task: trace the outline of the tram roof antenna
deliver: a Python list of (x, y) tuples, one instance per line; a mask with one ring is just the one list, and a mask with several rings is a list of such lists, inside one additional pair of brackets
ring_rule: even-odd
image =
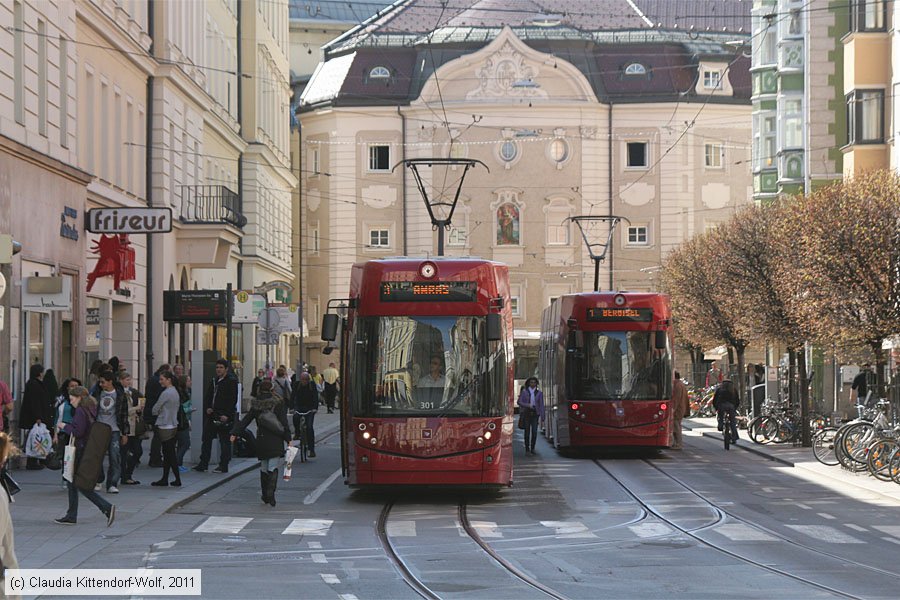
[[(428, 211), (432, 223), (433, 229), (438, 231), (438, 256), (443, 256), (444, 236), (444, 230), (449, 229), (453, 213), (456, 207), (467, 172), (477, 165), (482, 165), (489, 173), (490, 170), (485, 163), (477, 159), (459, 158), (414, 158), (400, 161), (391, 168), (392, 173), (401, 163), (412, 171), (417, 187)], [(457, 187), (451, 201), (442, 191), (430, 199), (420, 168), (430, 168), (436, 165), (443, 166), (448, 169), (455, 167), (463, 167), (463, 171), (459, 177)]]
[[(567, 218), (566, 220), (573, 222), (578, 226), (590, 257), (594, 262), (594, 292), (599, 291), (599, 266), (605, 259), (612, 240), (613, 233), (620, 221), (624, 220), (630, 225), (630, 220), (625, 217), (610, 215), (581, 215)], [(608, 230), (605, 241), (593, 232), (591, 228), (602, 223), (608, 223)], [(593, 235), (593, 242), (589, 235)]]

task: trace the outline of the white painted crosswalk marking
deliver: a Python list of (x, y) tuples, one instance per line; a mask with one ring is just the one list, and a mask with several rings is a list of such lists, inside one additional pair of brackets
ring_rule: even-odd
[(400, 521), (388, 521), (386, 528), (386, 533), (391, 537), (416, 537), (417, 533), (416, 528), (416, 522), (413, 520), (404, 520)]
[(496, 522), (486, 521), (472, 521), (471, 525), (476, 531), (481, 538), (502, 538), (503, 536)]
[(337, 576), (333, 574), (319, 574), (325, 583), (330, 584), (340, 584), (341, 582)]
[(165, 541), (154, 544), (155, 547), (159, 549), (169, 549), (175, 546), (177, 542), (175, 541)]
[(900, 525), (884, 525), (880, 526), (874, 526), (873, 528), (895, 538), (900, 538)]
[(284, 535), (299, 535), (322, 536), (327, 535), (329, 530), (333, 523), (333, 520), (313, 519), (294, 519), (291, 523), (282, 533)]
[(743, 523), (725, 523), (716, 527), (713, 531), (726, 537), (733, 541), (775, 541), (776, 538), (756, 528)]
[(338, 596), (340, 600), (358, 600), (358, 598), (353, 594), (342, 594)]
[(818, 525), (786, 525), (788, 527), (813, 538), (829, 543), (846, 544), (862, 544), (864, 542), (833, 527)]
[(315, 541), (312, 541), (308, 542), (308, 547), (311, 549), (322, 549), (322, 543), (320, 542)]
[(239, 533), (253, 518), (238, 517), (210, 517), (194, 530), (195, 533), (235, 534)]
[(845, 526), (856, 531), (862, 532), (866, 532), (867, 530), (866, 528), (852, 523), (846, 523)]
[(548, 528), (554, 529), (557, 536), (561, 538), (595, 538), (597, 536), (591, 532), (587, 526), (580, 522), (574, 521), (541, 521), (541, 525)]
[(629, 529), (636, 535), (641, 538), (646, 538), (664, 536), (673, 532), (673, 530), (667, 526), (661, 523), (641, 523), (639, 524), (629, 526)]
[(319, 553), (312, 553), (311, 557), (314, 563), (317, 563), (324, 564), (328, 562), (326, 557), (325, 554)]
[(817, 513), (817, 515), (827, 520), (834, 520), (837, 518), (827, 513)]

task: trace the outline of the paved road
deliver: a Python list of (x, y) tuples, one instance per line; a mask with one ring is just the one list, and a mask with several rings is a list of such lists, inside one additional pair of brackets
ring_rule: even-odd
[[(339, 446), (336, 436), (317, 447), (318, 458), (295, 468), (293, 481), (279, 486), (277, 508), (261, 505), (257, 471), (247, 472), (186, 504), (122, 532), (113, 542), (78, 556), (71, 566), (202, 568), (204, 598), (325, 598), (329, 599), (412, 598), (675, 598), (896, 598), (900, 575), (896, 559), (900, 537), (900, 487), (798, 463), (807, 451), (784, 449), (778, 461), (739, 449), (726, 453), (704, 423), (696, 422), (683, 451), (648, 455), (565, 458), (540, 443), (537, 456), (518, 455), (514, 487), (494, 495), (461, 495), (449, 492), (384, 495), (347, 490), (339, 476)], [(417, 592), (404, 580), (399, 563), (421, 591)]]

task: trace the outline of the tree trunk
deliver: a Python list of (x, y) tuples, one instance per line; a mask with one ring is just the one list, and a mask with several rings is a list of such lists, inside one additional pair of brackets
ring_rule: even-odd
[(747, 399), (746, 388), (747, 378), (744, 369), (745, 352), (746, 346), (742, 345), (740, 346), (735, 346), (735, 351), (737, 359), (737, 370), (738, 374), (737, 379), (739, 397), (743, 403)]
[(811, 437), (810, 418), (812, 412), (811, 408), (811, 399), (809, 393), (809, 383), (807, 380), (807, 375), (806, 352), (802, 347), (796, 354), (798, 373), (798, 381), (801, 412), (801, 441), (803, 447), (812, 447)]
[(875, 377), (876, 383), (874, 394), (875, 398), (878, 399), (886, 397), (885, 390), (885, 382), (884, 378), (885, 368), (885, 358), (884, 351), (882, 347), (882, 343), (880, 340), (871, 344), (872, 350), (875, 357), (876, 369)]
[(787, 379), (789, 407), (793, 407), (797, 406), (797, 402), (795, 382), (795, 378), (797, 358), (797, 352), (795, 348), (789, 346), (788, 351), (788, 356), (789, 358)]

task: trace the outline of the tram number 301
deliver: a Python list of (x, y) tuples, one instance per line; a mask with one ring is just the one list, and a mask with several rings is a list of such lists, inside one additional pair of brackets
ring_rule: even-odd
[(419, 402), (419, 409), (422, 410), (427, 410), (434, 409), (435, 407), (435, 403), (433, 402)]

